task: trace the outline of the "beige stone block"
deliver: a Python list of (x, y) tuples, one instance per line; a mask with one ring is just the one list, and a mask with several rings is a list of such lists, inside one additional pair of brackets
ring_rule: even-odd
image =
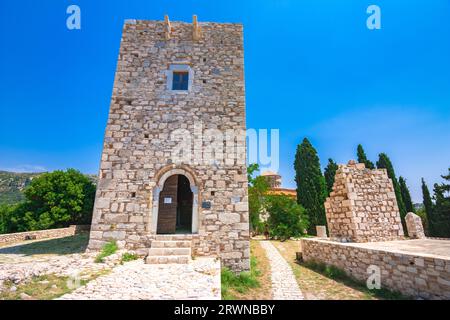
[(226, 224), (230, 224), (237, 223), (241, 221), (241, 215), (237, 213), (223, 213), (219, 214), (219, 219), (222, 223)]
[(95, 207), (98, 209), (104, 209), (109, 208), (110, 204), (110, 199), (108, 198), (97, 198), (95, 202)]

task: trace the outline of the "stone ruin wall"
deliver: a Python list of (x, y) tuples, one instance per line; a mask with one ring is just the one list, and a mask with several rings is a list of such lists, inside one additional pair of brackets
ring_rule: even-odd
[(366, 242), (396, 240), (402, 239), (404, 234), (393, 185), (385, 169), (366, 169), (364, 164), (350, 161), (348, 165), (340, 165), (336, 173), (333, 190), (325, 203), (325, 207), (330, 239), (345, 242)]
[[(143, 255), (147, 252), (153, 238), (152, 213), (153, 192), (163, 171), (182, 169), (188, 171), (195, 178), (198, 190), (199, 208), (198, 233), (193, 236), (193, 255), (220, 256), (222, 263), (235, 271), (249, 270), (249, 227), (245, 143), (245, 100), (243, 34), (242, 25), (226, 23), (199, 23), (201, 30), (201, 39), (193, 40), (193, 23), (171, 22), (169, 35), (167, 24), (163, 21), (142, 21), (130, 20), (124, 26), (108, 122), (106, 129), (89, 245), (89, 249), (98, 249), (106, 242), (113, 239), (121, 246), (134, 250)], [(185, 129), (200, 136), (202, 131), (195, 131), (201, 123), (203, 131), (216, 128), (222, 132), (232, 129), (237, 136), (237, 159), (233, 155), (214, 165), (204, 163), (179, 165), (172, 164), (172, 151), (178, 142), (170, 139), (171, 133), (176, 129)], [(167, 89), (167, 73), (171, 64), (188, 64), (193, 72), (191, 89), (187, 92), (172, 92)], [(201, 208), (203, 200), (211, 203), (211, 208)]]
[(354, 243), (338, 243), (323, 239), (309, 238), (302, 238), (302, 259), (307, 262), (320, 262), (337, 267), (343, 270), (350, 276), (365, 284), (369, 276), (368, 268), (375, 266), (380, 268), (381, 274), (381, 286), (401, 293), (410, 297), (418, 297), (422, 299), (450, 299), (450, 259), (445, 257), (426, 254), (410, 254), (370, 248), (360, 247)]

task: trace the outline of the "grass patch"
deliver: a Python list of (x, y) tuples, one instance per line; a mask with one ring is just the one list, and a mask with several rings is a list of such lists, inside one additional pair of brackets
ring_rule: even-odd
[[(74, 290), (74, 288), (69, 288), (68, 283), (69, 277), (65, 276), (47, 275), (33, 277), (28, 281), (17, 286), (16, 287), (16, 291), (10, 291), (14, 284), (10, 283), (5, 283), (5, 289), (0, 294), (0, 299), (5, 300), (19, 300), (23, 299), (42, 300), (50, 300), (61, 296)], [(79, 285), (84, 285), (88, 280), (81, 280)]]
[[(50, 274), (33, 277), (29, 280), (18, 285), (15, 285), (11, 282), (6, 282), (4, 290), (0, 292), (0, 300), (22, 300), (26, 299), (33, 300), (51, 300), (60, 297), (77, 289), (77, 288), (85, 285), (90, 281), (100, 276), (108, 274), (111, 270), (106, 269), (91, 273), (81, 273), (76, 281), (68, 276), (59, 276), (54, 274)], [(14, 291), (10, 291), (13, 286), (17, 289)]]
[(327, 277), (359, 290), (369, 297), (377, 298), (385, 300), (407, 300), (412, 298), (405, 296), (399, 292), (390, 290), (385, 288), (375, 289), (368, 289), (364, 283), (346, 274), (344, 270), (332, 265), (328, 265), (324, 263), (315, 261), (310, 261), (301, 263), (301, 264), (308, 268), (313, 270)]
[[(370, 300), (379, 299), (362, 290), (360, 286), (355, 286), (347, 282), (339, 280), (334, 280), (323, 273), (319, 272), (307, 267), (303, 263), (299, 263), (296, 259), (296, 253), (301, 251), (301, 241), (290, 240), (285, 242), (271, 241), (274, 246), (279, 250), (280, 254), (284, 257), (291, 267), (296, 278), (298, 284), (306, 299), (315, 300)], [(334, 270), (329, 269), (328, 273), (333, 273)]]
[(102, 248), (101, 252), (96, 256), (95, 261), (97, 263), (103, 263), (105, 258), (115, 253), (118, 249), (117, 242), (114, 240), (105, 244)]
[(226, 268), (223, 268), (221, 274), (221, 292), (223, 300), (267, 300), (272, 299), (271, 282), (270, 264), (266, 255), (265, 251), (261, 246), (259, 241), (252, 240), (250, 244), (251, 257), (250, 260), (250, 271), (237, 274)]
[(136, 260), (140, 257), (137, 254), (133, 253), (131, 253), (127, 252), (123, 254), (121, 258), (121, 263), (127, 262), (135, 260)]

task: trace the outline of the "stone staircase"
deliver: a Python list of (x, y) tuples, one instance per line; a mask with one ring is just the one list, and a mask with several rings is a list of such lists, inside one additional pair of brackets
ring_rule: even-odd
[(152, 240), (148, 255), (145, 260), (147, 264), (167, 264), (174, 263), (183, 264), (188, 263), (191, 259), (191, 249), (192, 237), (189, 235), (156, 235), (154, 239)]

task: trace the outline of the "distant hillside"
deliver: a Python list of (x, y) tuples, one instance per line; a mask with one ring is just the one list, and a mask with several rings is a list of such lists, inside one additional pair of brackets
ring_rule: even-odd
[[(0, 171), (0, 204), (13, 204), (24, 200), (23, 190), (27, 187), (33, 179), (43, 173), (18, 173), (14, 172)], [(89, 174), (85, 176), (90, 178), (95, 185), (97, 182), (97, 176)]]

